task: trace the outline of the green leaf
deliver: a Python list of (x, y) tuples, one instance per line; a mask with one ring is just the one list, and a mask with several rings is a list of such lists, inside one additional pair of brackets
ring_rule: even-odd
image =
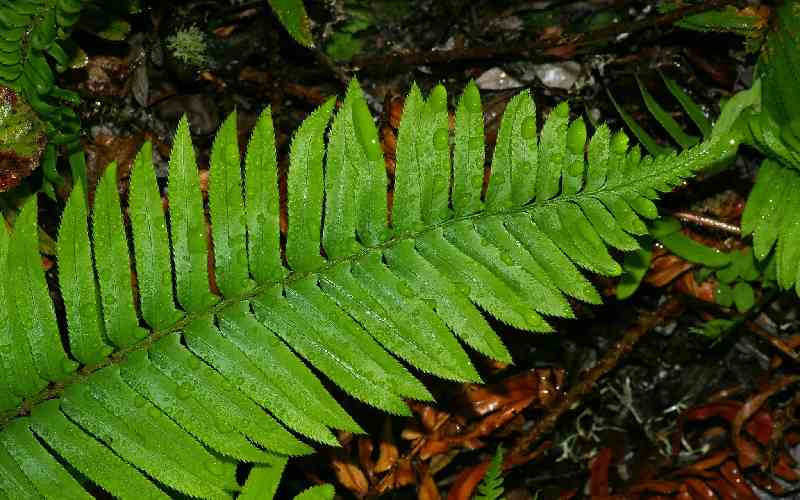
[(332, 98), (313, 112), (302, 124), (293, 138), (291, 146), (288, 180), (288, 211), (289, 227), (286, 246), (286, 260), (294, 271), (309, 271), (321, 265), (324, 260), (320, 254), (320, 232), (322, 220), (323, 182), (323, 157), (325, 150), (323, 136), (336, 99)]
[[(537, 150), (536, 119), (535, 103), (527, 92), (522, 92), (510, 100), (503, 115), (492, 161), (491, 175), (486, 195), (487, 206), (492, 209), (505, 208), (515, 205), (522, 205), (531, 200), (534, 196), (541, 197), (541, 192), (537, 192), (537, 182), (544, 182), (547, 175), (551, 173), (548, 169), (543, 173), (537, 173), (538, 166), (537, 159), (540, 154)], [(547, 169), (547, 165), (542, 161), (542, 168)]]
[(552, 330), (549, 324), (526, 303), (509, 284), (479, 262), (464, 253), (447, 239), (440, 229), (421, 237), (417, 242), (417, 247), (422, 255), (441, 272), (448, 276), (452, 282), (465, 284), (469, 298), (499, 320), (514, 327), (531, 331), (547, 332)]
[[(435, 314), (430, 305), (414, 295), (414, 291), (398, 278), (382, 263), (379, 255), (371, 255), (354, 263), (352, 267), (352, 275), (367, 290), (374, 294), (381, 310), (386, 312), (396, 319), (396, 323), (406, 323), (412, 327), (405, 326), (401, 327), (405, 337), (419, 346), (428, 353), (432, 360), (436, 360), (447, 372), (444, 377), (462, 381), (479, 381), (480, 377), (467, 356), (439, 316)], [(442, 369), (434, 369), (431, 373), (441, 373)], [(410, 329), (416, 330), (412, 335)]]
[(279, 314), (271, 306), (279, 304), (282, 299), (272, 296), (268, 302), (267, 294), (263, 294), (254, 304), (259, 315), (257, 320), (247, 309), (245, 304), (239, 304), (219, 317), (221, 333), (260, 369), (271, 388), (274, 407), (269, 409), (286, 425), (315, 438), (324, 438), (327, 433), (308, 434), (300, 425), (315, 426), (325, 425), (355, 432), (362, 432), (360, 428), (325, 389), (317, 378), (268, 326), (275, 327), (276, 323), (268, 321), (274, 318), (284, 322), (283, 327), (291, 324), (289, 318)]
[(240, 500), (271, 500), (274, 496), (287, 462), (286, 457), (273, 456), (269, 462), (262, 464), (255, 464), (250, 471), (246, 481), (240, 494), (237, 498)]
[(23, 498), (30, 495), (37, 489), (23, 472), (15, 460), (4, 447), (0, 446), (0, 487), (8, 495), (8, 498)]
[(106, 341), (98, 301), (98, 293), (92, 268), (92, 258), (88, 232), (86, 198), (81, 185), (76, 184), (61, 217), (57, 243), (59, 285), (64, 299), (71, 352), (81, 363), (90, 365), (99, 363), (114, 350)]
[(441, 222), (450, 217), (449, 202), (449, 186), (451, 173), (450, 152), (450, 138), (447, 94), (443, 85), (439, 84), (432, 91), (425, 104), (422, 114), (422, 127), (419, 131), (418, 138), (418, 153), (422, 159), (419, 181), (421, 185), (421, 210), (422, 220), (426, 225)]
[(107, 166), (104, 174), (98, 184), (95, 195), (92, 216), (92, 226), (95, 260), (102, 302), (102, 310), (108, 337), (117, 347), (127, 347), (137, 342), (146, 336), (147, 332), (139, 324), (134, 305), (131, 285), (131, 270), (127, 239), (123, 225), (119, 196), (117, 190), (117, 168), (114, 162)]
[[(348, 264), (344, 263), (329, 270), (320, 277), (320, 288), (333, 299), (341, 309), (351, 315), (379, 343), (385, 348), (424, 372), (431, 373), (447, 379), (462, 380), (466, 378), (455, 359), (439, 357), (451, 346), (460, 349), (450, 338), (449, 334), (445, 335), (438, 329), (432, 329), (426, 322), (422, 323), (423, 328), (417, 328), (421, 320), (415, 319), (413, 310), (406, 304), (404, 298), (396, 293), (397, 283), (392, 281), (378, 266), (375, 273), (360, 272), (358, 279), (353, 275)], [(453, 358), (462, 358), (460, 354)]]
[(646, 106), (651, 115), (655, 118), (681, 148), (686, 149), (690, 148), (698, 142), (698, 138), (685, 133), (680, 126), (668, 112), (662, 108), (647, 90), (639, 78), (636, 79)]
[(333, 485), (329, 484), (324, 484), (311, 487), (305, 490), (293, 498), (295, 500), (333, 500), (335, 493), (335, 489)]
[(270, 108), (266, 108), (261, 114), (254, 128), (248, 146), (245, 164), (246, 175), (245, 184), (245, 200), (250, 271), (256, 282), (262, 284), (282, 278), (286, 272), (282, 265), (280, 253), (279, 203), (275, 138)]
[(151, 482), (110, 450), (87, 434), (79, 427), (63, 415), (59, 409), (59, 403), (53, 399), (36, 407), (33, 411), (30, 423), (35, 433), (60, 455), (95, 483), (118, 498), (129, 499), (168, 499), (169, 497)]
[(225, 498), (229, 496), (224, 490), (236, 489), (233, 464), (227, 463), (214, 456), (149, 402), (137, 394), (121, 380), (117, 366), (94, 373), (90, 383), (72, 384), (62, 396), (62, 408), (68, 417), (105, 444), (122, 458), (164, 484), (179, 491), (202, 498)]
[(207, 409), (208, 413), (214, 415), (216, 428), (227, 433), (234, 429), (255, 443), (266, 449), (276, 453), (288, 455), (303, 455), (313, 452), (309, 446), (301, 442), (228, 381), (219, 373), (204, 363), (180, 344), (180, 335), (170, 334), (158, 341), (153, 349), (149, 350), (150, 361), (181, 387), (191, 387), (193, 397)]
[(561, 190), (562, 194), (574, 194), (578, 192), (582, 189), (584, 180), (585, 160), (585, 150), (587, 135), (587, 131), (586, 126), (582, 118), (580, 118), (571, 123), (567, 131), (564, 164), (562, 170), (562, 186)]
[(616, 289), (616, 295), (619, 300), (624, 300), (632, 296), (639, 287), (650, 266), (652, 255), (651, 244), (649, 238), (642, 238), (645, 240), (641, 245), (639, 249), (627, 254), (626, 255), (623, 264), (623, 273)]
[(714, 291), (714, 298), (716, 303), (724, 307), (729, 307), (733, 305), (734, 301), (733, 291), (731, 287), (727, 284), (719, 283), (717, 287)]
[(205, 408), (198, 399), (192, 397), (193, 387), (179, 384), (160, 372), (150, 361), (145, 351), (138, 351), (129, 355), (126, 362), (120, 366), (120, 373), (124, 381), (133, 389), (152, 403), (200, 442), (226, 456), (243, 461), (254, 462), (262, 462), (268, 459), (268, 454), (255, 447), (243, 436), (235, 432), (232, 427), (226, 428), (222, 425), (218, 425), (216, 415)]
[(569, 120), (569, 107), (565, 101), (554, 108), (547, 117), (541, 133), (539, 145), (539, 160), (541, 168), (537, 176), (536, 198), (541, 201), (552, 198), (559, 192), (561, 172), (564, 168), (567, 143), (567, 128)]
[(16, 282), (13, 275), (10, 271), (8, 260), (10, 238), (5, 226), (5, 220), (0, 216), (0, 276), (0, 363), (2, 363), (0, 378), (8, 389), (2, 391), (2, 409), (10, 409), (20, 402), (20, 397), (25, 397), (33, 394), (47, 385), (47, 381), (40, 378), (36, 371), (29, 345), (17, 314), (13, 292), (16, 292)]
[(169, 162), (169, 180), (170, 206), (169, 217), (178, 302), (188, 312), (202, 311), (217, 300), (210, 292), (208, 277), (207, 233), (194, 150), (191, 142), (188, 119), (184, 115), (179, 122)]
[[(586, 190), (591, 191), (602, 188), (605, 183), (609, 173), (620, 167), (620, 163), (627, 148), (627, 137), (623, 134), (615, 135), (613, 144), (611, 140), (611, 132), (607, 126), (603, 123), (595, 132), (589, 145), (588, 164), (586, 168)], [(583, 142), (581, 142), (581, 159), (583, 156)]]
[(509, 218), (506, 222), (506, 226), (519, 242), (523, 244), (530, 253), (545, 270), (550, 278), (564, 293), (589, 303), (596, 304), (602, 303), (599, 294), (594, 288), (580, 273), (555, 242), (548, 237), (530, 218), (527, 214), (518, 214)]
[(670, 251), (676, 255), (688, 261), (715, 268), (721, 268), (731, 263), (731, 255), (714, 248), (706, 246), (690, 238), (679, 231), (680, 225), (675, 219), (666, 219), (663, 221), (655, 221), (653, 229), (653, 235)]
[(455, 141), (453, 167), (453, 192), (452, 197), (453, 207), (457, 215), (463, 215), (479, 210), (481, 206), (481, 191), (483, 186), (485, 153), (483, 115), (479, 90), (474, 81), (470, 81), (459, 100), (456, 110), (455, 119)]
[(373, 119), (357, 81), (354, 78), (349, 87), (345, 103), (351, 98), (351, 110), (357, 143), (348, 148), (361, 188), (356, 190), (358, 205), (357, 233), (362, 244), (375, 245), (385, 240), (389, 236), (386, 192), (387, 178), (382, 148), (378, 140), (378, 133)]
[(500, 500), (505, 493), (504, 488), (502, 475), (503, 463), (503, 447), (499, 445), (496, 451), (477, 490), (476, 500)]
[(325, 303), (325, 296), (316, 290), (315, 280), (302, 280), (285, 289), (286, 298), (262, 299), (256, 309), (259, 318), (297, 352), (348, 393), (365, 402), (390, 413), (400, 415), (410, 415), (410, 412), (396, 392), (398, 388), (390, 378), (410, 377), (399, 364), (395, 364), (370, 337), (344, 315), (336, 317), (326, 314), (337, 310)]
[[(40, 495), (46, 498), (64, 498), (85, 499), (89, 500), (93, 498), (56, 460), (35, 438), (28, 427), (29, 419), (23, 418), (11, 422), (0, 434), (0, 448), (5, 448), (18, 464), (24, 473), (31, 481)], [(25, 494), (28, 496), (33, 492), (29, 491)]]
[(77, 368), (77, 364), (66, 356), (62, 346), (52, 301), (51, 301), (38, 248), (37, 200), (34, 195), (23, 207), (15, 222), (15, 228), (9, 245), (7, 254), (8, 278), (6, 285), (10, 294), (9, 314), (13, 311), (12, 329), (25, 335), (25, 340), (18, 337), (18, 341), (27, 342), (37, 372), (42, 379), (49, 381), (60, 381)]
[(130, 176), (129, 209), (134, 248), (135, 264), (142, 315), (145, 321), (154, 329), (164, 329), (183, 316), (176, 308), (173, 295), (172, 271), (168, 238), (165, 219), (152, 162), (152, 146), (149, 141), (144, 144), (134, 162)]
[(710, 120), (705, 115), (703, 111), (697, 103), (673, 80), (665, 76), (663, 73), (659, 72), (665, 84), (670, 92), (679, 102), (688, 116), (696, 125), (701, 132), (704, 138), (710, 137), (712, 128)]
[[(323, 229), (323, 245), (328, 258), (341, 258), (358, 250), (359, 246), (356, 237), (356, 227), (359, 208), (356, 185), (361, 179), (357, 176), (356, 165), (367, 159), (356, 136), (353, 114), (353, 101), (360, 92), (360, 88), (350, 85), (344, 102), (334, 118), (329, 137), (325, 168), (325, 223)], [(367, 118), (371, 121), (371, 115)]]
[(424, 164), (421, 159), (420, 142), (426, 138), (420, 138), (422, 126), (424, 103), (421, 93), (416, 84), (412, 84), (412, 88), (404, 103), (402, 118), (399, 128), (396, 150), (395, 182), (392, 215), (392, 225), (398, 233), (405, 233), (415, 231), (422, 227), (422, 188), (420, 184), (420, 179), (424, 175), (422, 171)]
[[(336, 306), (335, 302), (318, 288), (315, 280), (306, 279), (297, 281), (285, 289), (287, 301), (295, 311), (308, 317), (320, 332), (316, 339), (324, 338), (328, 334), (333, 334), (332, 342), (325, 343), (340, 365), (345, 366), (349, 357), (353, 375), (364, 377), (371, 385), (372, 394), (365, 388), (360, 390), (366, 397), (360, 399), (370, 402), (382, 390), (377, 387), (385, 387), (395, 394), (404, 397), (421, 400), (432, 400), (433, 398), (424, 385), (411, 375), (397, 360), (386, 353), (368, 334), (361, 326)], [(399, 411), (405, 412), (404, 404)], [(323, 363), (313, 363), (319, 367)]]
[(111, 41), (123, 41), (127, 38), (131, 31), (131, 26), (129, 22), (122, 18), (118, 17), (111, 17), (113, 18), (107, 19), (101, 29), (92, 29), (91, 31), (100, 38)]
[(748, 284), (744, 282), (738, 282), (733, 288), (733, 300), (736, 307), (739, 312), (744, 312), (750, 309), (755, 304), (755, 297), (753, 288)]
[(288, 32), (297, 42), (306, 47), (310, 48), (314, 46), (312, 35), (310, 29), (310, 22), (303, 4), (302, 0), (268, 0), (271, 7), (281, 23)]
[(627, 126), (642, 145), (654, 156), (660, 156), (666, 154), (669, 150), (663, 146), (659, 145), (654, 138), (647, 133), (616, 101), (611, 93), (609, 91), (608, 94), (609, 98), (617, 111), (620, 115)]
[(389, 268), (401, 278), (424, 301), (432, 301), (437, 313), (452, 331), (473, 348), (496, 359), (507, 362), (511, 362), (511, 357), (501, 340), (488, 324), (480, 312), (470, 301), (468, 295), (468, 287), (465, 283), (457, 285), (450, 282), (447, 277), (428, 262), (414, 248), (413, 243), (405, 241), (384, 252)]
[(246, 221), (242, 196), (241, 168), (237, 132), (237, 114), (233, 111), (223, 123), (213, 143), (210, 160), (209, 199), (212, 235), (214, 247), (216, 282), (223, 295), (227, 297), (241, 295), (252, 287), (249, 277), (246, 244)]

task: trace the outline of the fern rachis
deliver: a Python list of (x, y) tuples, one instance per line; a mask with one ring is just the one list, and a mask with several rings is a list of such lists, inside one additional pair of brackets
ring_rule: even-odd
[[(734, 154), (739, 134), (734, 128), (677, 155), (642, 159), (637, 147), (628, 151), (626, 138), (601, 127), (591, 140), (584, 160), (585, 125), (569, 125), (567, 105), (555, 108), (537, 139), (535, 107), (527, 92), (512, 99), (502, 123), (485, 201), (480, 199), (483, 175), (483, 136), (480, 101), (475, 85), (468, 86), (456, 109), (455, 164), (451, 166), (446, 93), (440, 85), (427, 100), (413, 87), (401, 123), (391, 228), (387, 223), (386, 176), (377, 133), (357, 84), (352, 84), (332, 123), (326, 147), (325, 135), (334, 102), (325, 103), (302, 124), (292, 140), (288, 181), (288, 231), (283, 264), (281, 257), (275, 147), (269, 110), (257, 122), (241, 169), (233, 115), (223, 124), (212, 146), (209, 203), (216, 279), (222, 298), (210, 290), (206, 226), (194, 155), (185, 118), (179, 125), (170, 162), (168, 227), (161, 208), (148, 145), (138, 155), (131, 177), (130, 207), (134, 258), (128, 256), (113, 168), (107, 169), (95, 195), (90, 234), (83, 192), (76, 188), (62, 217), (58, 248), (59, 280), (66, 307), (68, 351), (64, 350), (38, 258), (34, 198), (21, 210), (12, 235), (0, 227), (0, 405), (7, 411), (0, 437), (0, 490), (10, 497), (68, 491), (81, 498), (82, 486), (53, 457), (50, 450), (96, 484), (122, 498), (160, 497), (171, 489), (202, 498), (224, 498), (237, 489), (234, 462), (271, 463), (312, 451), (289, 430), (323, 444), (338, 444), (330, 429), (362, 430), (326, 390), (309, 365), (355, 397), (387, 412), (408, 414), (403, 399), (431, 400), (430, 393), (397, 358), (416, 368), (451, 380), (481, 380), (459, 340), (487, 356), (508, 361), (510, 355), (480, 310), (524, 331), (550, 331), (546, 316), (572, 316), (565, 294), (595, 304), (601, 298), (575, 265), (600, 274), (620, 274), (619, 265), (607, 254), (606, 245), (631, 250), (630, 235), (642, 232), (641, 216), (657, 216), (652, 200), (696, 170)], [(136, 269), (138, 304), (130, 287), (131, 269)], [(98, 283), (78, 271), (95, 265)], [(23, 399), (32, 416), (18, 410)], [(34, 434), (51, 448), (42, 448)]]

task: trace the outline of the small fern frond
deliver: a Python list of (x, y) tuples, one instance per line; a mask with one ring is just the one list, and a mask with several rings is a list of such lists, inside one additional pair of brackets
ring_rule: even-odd
[(477, 494), (474, 500), (501, 500), (505, 493), (502, 474), (503, 462), (503, 447), (499, 445), (489, 465), (485, 475), (478, 487)]
[(657, 218), (654, 200), (697, 170), (733, 155), (740, 139), (738, 128), (717, 135), (679, 154), (643, 158), (638, 148), (629, 148), (626, 135), (600, 127), (590, 139), (583, 121), (570, 122), (566, 103), (552, 111), (538, 135), (534, 102), (527, 91), (511, 100), (502, 121), (485, 198), (482, 194), (484, 152), (480, 97), (472, 83), (458, 102), (455, 135), (448, 126), (446, 90), (438, 85), (427, 98), (413, 86), (400, 127), (393, 203), (387, 192), (387, 176), (376, 128), (359, 86), (353, 81), (325, 139), (335, 100), (328, 101), (308, 117), (292, 138), (288, 172), (288, 232), (282, 249), (274, 131), (269, 109), (258, 119), (241, 166), (234, 113), (225, 120), (212, 145), (208, 200), (209, 230), (187, 119), (179, 122), (169, 163), (169, 208), (163, 211), (148, 143), (134, 161), (127, 207), (132, 239), (127, 237), (113, 163), (102, 174), (90, 212), (80, 186), (71, 195), (61, 220), (58, 242), (58, 282), (66, 313), (66, 329), (61, 332), (38, 252), (35, 197), (24, 206), (12, 233), (0, 226), (0, 312), (0, 491), (15, 499), (33, 495), (86, 498), (81, 481), (88, 480), (120, 498), (162, 498), (173, 492), (200, 498), (225, 498), (242, 489), (235, 478), (237, 462), (254, 463), (242, 495), (273, 494), (286, 458), (314, 451), (302, 439), (338, 446), (333, 430), (364, 432), (326, 388), (323, 377), (360, 401), (394, 414), (409, 415), (405, 400), (433, 398), (411, 369), (458, 381), (481, 381), (463, 345), (507, 363), (512, 357), (485, 315), (524, 331), (549, 332), (549, 318), (574, 316), (567, 297), (598, 304), (601, 297), (580, 269), (613, 277), (622, 271), (607, 249), (636, 249), (634, 236), (647, 232), (641, 218)]
[(56, 87), (53, 69), (48, 61), (48, 57), (56, 62), (57, 70), (64, 71), (70, 66), (70, 56), (67, 52), (64, 41), (79, 18), (82, 10), (89, 3), (85, 0), (63, 0), (56, 2), (48, 2), (41, 0), (1, 0), (0, 5), (0, 85), (6, 85), (22, 93), (29, 104), (46, 123), (46, 128), (51, 141), (56, 144), (76, 144), (80, 130), (79, 119), (75, 111), (64, 103), (80, 103), (80, 98), (76, 92)]
[[(649, 92), (641, 80), (637, 77), (637, 83), (647, 110), (681, 149), (686, 150), (698, 143), (699, 138), (686, 132)], [(659, 73), (667, 89), (678, 102), (686, 114), (702, 134), (703, 138), (708, 139), (711, 135), (712, 126), (700, 107), (675, 81), (667, 77), (663, 73)], [(661, 145), (617, 103), (612, 94), (608, 92), (610, 100), (625, 123), (650, 154), (657, 156), (668, 153), (671, 148)]]
[(743, 235), (753, 235), (753, 250), (757, 259), (762, 260), (766, 259), (774, 247), (775, 251), (777, 282), (784, 289), (795, 288), (800, 295), (800, 220), (796, 216), (800, 207), (800, 172), (792, 168), (788, 168), (773, 160), (768, 159), (763, 161), (757, 175), (755, 184), (749, 196), (742, 217), (741, 227)]
[(796, 216), (800, 201), (800, 109), (797, 102), (797, 80), (800, 49), (795, 34), (800, 26), (797, 13), (800, 8), (800, 2), (792, 0), (781, 3), (776, 12), (776, 29), (770, 31), (757, 65), (758, 79), (750, 91), (752, 100), (758, 104), (756, 113), (751, 114), (747, 123), (749, 127), (747, 141), (759, 149), (768, 158), (763, 161), (747, 201), (741, 224), (743, 235), (753, 234), (753, 252), (758, 260), (764, 260), (773, 255), (776, 265), (777, 283), (784, 289), (795, 288), (800, 295), (800, 272), (798, 268), (800, 241), (800, 223)]

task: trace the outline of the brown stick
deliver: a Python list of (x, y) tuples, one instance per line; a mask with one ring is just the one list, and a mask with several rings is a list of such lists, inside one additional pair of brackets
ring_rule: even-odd
[(583, 380), (571, 389), (562, 400), (545, 415), (530, 432), (521, 436), (512, 449), (510, 455), (515, 456), (525, 456), (529, 449), (546, 434), (552, 431), (560, 417), (577, 406), (580, 402), (594, 387), (598, 380), (615, 368), (623, 357), (632, 350), (637, 343), (645, 334), (668, 318), (676, 316), (683, 310), (683, 304), (676, 297), (671, 297), (660, 305), (655, 311), (641, 315), (639, 319), (605, 355), (598, 363), (587, 372)]
[(707, 216), (696, 214), (692, 212), (682, 211), (675, 211), (671, 215), (681, 220), (695, 225), (701, 227), (729, 233), (737, 236), (741, 236), (741, 230), (738, 226), (721, 221)]
[(799, 354), (781, 339), (772, 335), (764, 328), (753, 321), (747, 320), (745, 324), (749, 331), (750, 331), (769, 343), (777, 349), (796, 362), (800, 362), (800, 354)]
[(664, 14), (629, 23), (618, 23), (601, 29), (576, 34), (557, 40), (535, 40), (517, 45), (507, 45), (499, 47), (476, 47), (431, 51), (430, 50), (375, 57), (357, 57), (352, 60), (351, 66), (365, 71), (388, 72), (396, 69), (400, 66), (409, 66), (443, 64), (459, 61), (476, 60), (488, 60), (506, 57), (523, 58), (527, 60), (550, 60), (558, 58), (548, 54), (558, 53), (558, 49), (576, 50), (592, 45), (609, 43), (626, 40), (634, 33), (653, 27), (664, 25), (670, 25), (684, 17), (735, 3), (731, 0), (710, 0), (699, 4), (686, 6)]

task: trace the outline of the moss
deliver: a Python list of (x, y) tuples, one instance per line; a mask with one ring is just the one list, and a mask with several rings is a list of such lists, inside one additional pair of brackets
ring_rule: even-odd
[(179, 30), (173, 35), (167, 38), (167, 46), (178, 60), (190, 66), (197, 68), (205, 66), (208, 62), (208, 58), (207, 54), (208, 46), (206, 36), (200, 29), (195, 26), (191, 26), (187, 28)]

